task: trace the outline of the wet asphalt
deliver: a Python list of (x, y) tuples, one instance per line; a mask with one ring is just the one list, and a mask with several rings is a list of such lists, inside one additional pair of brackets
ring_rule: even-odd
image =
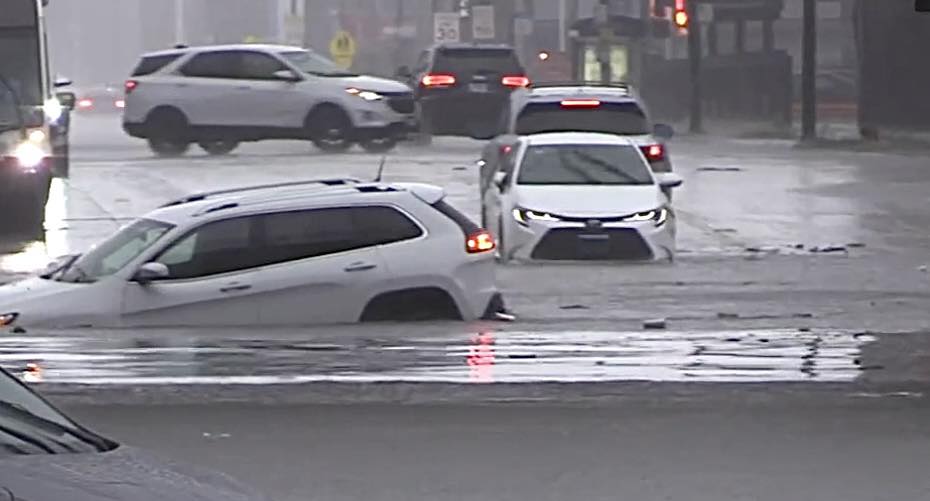
[[(665, 499), (677, 500), (928, 499), (930, 486), (925, 479), (930, 369), (930, 245), (926, 154), (920, 150), (799, 148), (789, 141), (682, 137), (672, 142), (671, 153), (686, 185), (674, 196), (679, 215), (679, 259), (674, 263), (639, 265), (512, 265), (498, 270), (514, 322), (394, 324), (318, 328), (28, 332), (0, 334), (0, 365), (23, 377), (92, 427), (132, 443), (234, 473), (284, 499)], [(76, 123), (72, 179), (54, 185), (43, 235), (6, 236), (0, 244), (0, 276), (9, 279), (42, 267), (49, 257), (82, 250), (120, 225), (171, 198), (196, 190), (331, 175), (373, 176), (380, 157), (365, 154), (325, 155), (300, 142), (247, 144), (228, 158), (210, 158), (195, 152), (183, 159), (154, 160), (142, 144), (122, 137), (113, 118), (91, 118)], [(445, 138), (428, 147), (404, 146), (389, 157), (385, 179), (443, 184), (454, 203), (476, 217), (478, 213), (475, 161), (480, 143)]]

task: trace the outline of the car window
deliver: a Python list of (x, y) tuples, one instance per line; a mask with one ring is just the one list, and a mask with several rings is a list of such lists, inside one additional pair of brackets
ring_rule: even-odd
[(440, 73), (445, 72), (467, 74), (483, 73), (504, 74), (523, 74), (524, 71), (514, 51), (510, 49), (464, 48), (446, 48), (438, 50), (434, 59), (432, 71)]
[(357, 230), (363, 235), (367, 245), (383, 245), (400, 241), (416, 238), (423, 234), (423, 230), (406, 215), (394, 208), (383, 206), (374, 206), (372, 207), (357, 207), (352, 209), (354, 214)]
[(77, 259), (57, 280), (67, 282), (92, 282), (114, 274), (120, 270), (144, 251), (153, 245), (175, 226), (168, 223), (147, 219), (139, 219), (121, 229), (109, 238)]
[(198, 54), (185, 63), (180, 70), (181, 74), (192, 77), (213, 78), (238, 78), (240, 74), (240, 53), (237, 51), (224, 51), (220, 52), (206, 52)]
[(204, 277), (242, 270), (258, 266), (259, 262), (254, 253), (253, 241), (255, 217), (240, 217), (205, 224), (182, 237), (159, 255), (154, 261), (164, 264), (168, 267), (170, 279), (187, 279)]
[(561, 144), (557, 145), (538, 145), (528, 147), (519, 166), (517, 184), (528, 185), (643, 185), (654, 184), (649, 167), (635, 146)]
[(183, 54), (168, 54), (166, 55), (144, 56), (131, 73), (133, 77), (151, 75), (179, 58)]
[(530, 103), (521, 110), (516, 121), (515, 134), (524, 135), (552, 132), (599, 132), (623, 135), (647, 134), (651, 132), (647, 118), (641, 107), (635, 103), (600, 103), (594, 106), (567, 106), (559, 102), (554, 103)]
[(288, 69), (284, 64), (270, 55), (257, 52), (243, 52), (241, 55), (240, 77), (244, 79), (263, 80), (275, 80), (274, 72)]

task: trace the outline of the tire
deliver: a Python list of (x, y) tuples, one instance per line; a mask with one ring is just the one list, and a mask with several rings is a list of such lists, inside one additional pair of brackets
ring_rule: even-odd
[(463, 320), (462, 315), (452, 297), (443, 289), (436, 287), (425, 287), (387, 292), (372, 299), (366, 306), (360, 318), (360, 322), (409, 321), (456, 320)]
[(189, 122), (184, 114), (176, 108), (162, 107), (152, 111), (146, 119), (145, 127), (149, 132), (148, 144), (151, 150), (160, 157), (175, 157), (183, 155), (190, 148), (189, 129)]
[(198, 142), (198, 146), (210, 155), (215, 156), (227, 155), (237, 148), (240, 143), (234, 140), (227, 140), (219, 139), (217, 140), (204, 140)]
[(380, 138), (371, 138), (360, 141), (359, 145), (366, 151), (370, 153), (384, 153), (390, 151), (395, 148), (398, 142), (397, 138), (393, 136), (388, 136)]
[(341, 109), (333, 105), (319, 107), (308, 116), (305, 126), (308, 130), (311, 140), (319, 150), (330, 153), (339, 153), (347, 151), (354, 144), (351, 138), (352, 124), (346, 113)]
[(185, 154), (188, 150), (191, 144), (189, 143), (176, 140), (151, 138), (147, 140), (149, 147), (157, 156), (165, 158), (179, 157)]

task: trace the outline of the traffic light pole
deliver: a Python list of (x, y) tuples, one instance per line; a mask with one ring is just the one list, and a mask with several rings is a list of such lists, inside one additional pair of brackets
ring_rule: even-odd
[(698, 17), (697, 1), (689, 1), (686, 6), (688, 15), (688, 38), (689, 70), (691, 83), (690, 96), (690, 133), (703, 133), (703, 117), (701, 75), (702, 44), (701, 29)]
[(802, 98), (802, 110), (801, 141), (810, 141), (816, 139), (816, 124), (817, 120), (816, 105), (816, 57), (817, 47), (816, 24), (816, 0), (804, 0), (803, 11)]

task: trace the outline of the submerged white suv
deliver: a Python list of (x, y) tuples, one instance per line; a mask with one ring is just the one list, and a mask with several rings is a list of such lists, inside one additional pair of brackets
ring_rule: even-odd
[(422, 184), (363, 183), (343, 178), (260, 186), (195, 195), (174, 201), (132, 222), (83, 255), (65, 259), (37, 277), (0, 287), (0, 325), (71, 327), (302, 325), (364, 321), (493, 318), (504, 306), (495, 283), (494, 238), (446, 202), (442, 188)]
[(210, 154), (226, 154), (241, 142), (269, 139), (308, 139), (324, 151), (342, 152), (357, 143), (368, 151), (379, 152), (390, 150), (407, 132), (415, 128), (413, 92), (407, 85), (397, 81), (347, 72), (325, 58), (309, 50), (290, 46), (244, 44), (219, 46), (183, 47), (144, 55), (125, 84), (124, 130), (131, 136), (146, 139), (154, 153), (164, 156), (181, 155), (195, 142)]

